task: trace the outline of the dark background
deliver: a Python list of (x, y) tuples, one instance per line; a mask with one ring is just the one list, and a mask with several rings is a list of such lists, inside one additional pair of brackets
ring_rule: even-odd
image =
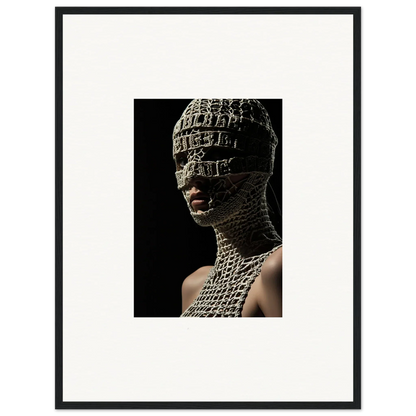
[[(175, 175), (175, 165), (172, 154), (172, 132), (175, 124), (191, 99), (136, 99), (134, 103), (134, 262), (134, 317), (178, 317), (181, 313), (181, 284), (186, 277), (200, 267), (214, 264), (216, 251), (216, 242), (212, 227), (200, 227), (192, 219), (181, 191), (178, 190)], [(279, 141), (276, 151), (274, 173), (270, 181), (280, 206), (282, 199), (282, 99), (265, 99), (260, 100), (269, 113), (274, 129)], [(268, 201), (275, 215), (271, 217), (277, 231), (281, 235), (281, 220), (278, 207), (268, 186), (267, 197)]]

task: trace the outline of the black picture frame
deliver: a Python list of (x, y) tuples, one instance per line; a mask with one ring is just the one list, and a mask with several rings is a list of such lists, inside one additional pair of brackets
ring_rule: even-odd
[[(55, 401), (55, 409), (361, 409), (361, 241), (361, 8), (355, 7), (203, 7), (56, 7), (55, 12), (56, 95), (55, 131), (56, 135), (56, 219), (56, 265), (56, 313), (55, 328), (56, 338), (55, 357), (56, 369), (55, 378), (56, 382)], [(209, 401), (136, 401), (132, 402), (122, 401), (68, 401), (64, 399), (63, 369), (64, 365), (63, 350), (63, 339), (65, 330), (63, 322), (64, 315), (63, 304), (63, 264), (65, 260), (63, 228), (63, 219), (65, 215), (63, 177), (64, 164), (63, 151), (64, 143), (63, 126), (64, 110), (63, 106), (64, 60), (63, 42), (64, 38), (63, 21), (65, 15), (95, 15), (93, 14), (124, 15), (192, 14), (251, 15), (350, 15), (353, 20), (353, 147), (353, 186), (354, 190), (353, 201), (353, 338), (353, 401), (253, 401), (246, 402), (226, 401), (217, 402)]]

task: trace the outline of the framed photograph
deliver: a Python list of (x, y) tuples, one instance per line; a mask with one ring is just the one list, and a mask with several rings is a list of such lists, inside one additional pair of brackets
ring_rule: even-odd
[[(250, 409), (259, 408), (328, 409), (361, 408), (360, 284), (360, 89), (360, 7), (281, 8), (180, 8), (73, 8), (57, 7), (56, 12), (56, 409), (184, 408)], [(196, 319), (212, 317), (241, 319)]]

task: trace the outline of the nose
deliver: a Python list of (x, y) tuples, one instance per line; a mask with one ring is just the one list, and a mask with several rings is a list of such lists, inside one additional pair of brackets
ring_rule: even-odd
[(188, 183), (189, 184), (189, 188), (193, 188), (194, 187), (202, 191), (206, 191), (208, 187), (209, 181), (209, 179), (199, 176), (198, 176), (190, 179)]

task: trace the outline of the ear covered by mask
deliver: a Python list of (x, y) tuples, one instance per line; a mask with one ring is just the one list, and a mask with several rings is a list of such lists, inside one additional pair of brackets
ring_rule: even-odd
[[(272, 127), (268, 113), (258, 100), (250, 99), (196, 99), (191, 101), (174, 127), (173, 136), (173, 154), (176, 164), (176, 176), (179, 189), (183, 192), (192, 216), (197, 223), (204, 226), (213, 225), (226, 219), (231, 213), (239, 210), (253, 189), (265, 186), (273, 171), (274, 153), (278, 140)], [(209, 196), (209, 209), (204, 212), (195, 213), (190, 203), (189, 191), (193, 183), (198, 180), (205, 186), (204, 192)], [(235, 175), (245, 176), (244, 182), (236, 189), (229, 184), (234, 182)]]

